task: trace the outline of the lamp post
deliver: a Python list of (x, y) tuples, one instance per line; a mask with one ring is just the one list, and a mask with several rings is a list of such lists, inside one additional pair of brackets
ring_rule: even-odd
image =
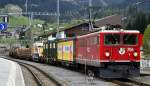
[(56, 38), (59, 38), (59, 27), (60, 23), (59, 25), (60, 19), (59, 21), (60, 13), (60, 9), (59, 8), (60, 2), (61, 1), (57, 0), (57, 31)]

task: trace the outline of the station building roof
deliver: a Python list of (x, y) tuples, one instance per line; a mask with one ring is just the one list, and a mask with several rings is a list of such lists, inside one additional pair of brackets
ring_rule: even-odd
[[(115, 25), (121, 27), (125, 26), (123, 25), (123, 21), (122, 18), (124, 18), (120, 15), (115, 14), (115, 15), (108, 16), (100, 19), (95, 20), (94, 24), (93, 22), (93, 27), (96, 28), (105, 26), (109, 25), (113, 25), (111, 26)], [(83, 35), (89, 33), (90, 33), (89, 30), (89, 22), (82, 22), (84, 23), (80, 23), (76, 25), (66, 28), (64, 28), (61, 30), (59, 31), (64, 31), (68, 37), (74, 36), (78, 36)], [(50, 32), (41, 36), (42, 37), (46, 37), (53, 34), (54, 35), (56, 35), (57, 32)]]

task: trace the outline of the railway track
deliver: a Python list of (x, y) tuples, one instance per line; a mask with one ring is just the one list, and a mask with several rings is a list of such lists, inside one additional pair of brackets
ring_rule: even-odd
[(37, 86), (42, 86), (42, 81), (38, 78), (34, 72), (32, 72), (32, 70), (28, 67), (25, 65), (20, 63), (19, 65), (23, 66), (24, 67), (31, 73), (34, 78), (34, 79), (36, 82)]
[[(51, 72), (50, 76), (55, 76), (54, 77), (57, 81), (57, 78), (60, 84), (56, 85), (59, 86), (90, 86), (88, 85), (92, 86), (90, 85), (98, 86), (102, 85), (103, 86), (115, 86), (117, 85), (110, 82), (108, 82), (101, 80), (100, 80), (96, 78), (92, 80), (90, 79), (92, 78), (87, 76), (85, 81), (85, 75), (83, 75), (83, 73), (76, 72), (72, 73), (72, 69), (71, 71), (67, 68), (68, 69), (64, 68), (59, 68), (53, 69), (53, 67), (49, 67), (52, 69), (48, 71), (51, 71), (50, 74)], [(2, 58), (10, 60), (17, 62), (18, 62), (18, 61), (22, 63), (22, 62), (26, 64), (27, 62), (27, 64), (35, 66), (39, 68), (41, 65), (42, 69), (41, 67), (41, 69), (47, 71), (47, 70), (44, 69), (42, 66), (43, 65), (44, 65), (45, 69), (47, 65), (48, 67), (49, 65), (42, 64), (36, 63), (34, 65), (34, 62), (27, 61), (14, 59), (10, 58), (8, 58), (4, 56), (3, 58), (2, 56)], [(55, 74), (57, 74), (62, 71), (62, 74), (62, 75), (60, 74), (58, 74), (62, 76), (53, 75), (54, 74), (53, 72), (54, 69), (56, 72)], [(64, 75), (63, 73), (64, 71), (65, 73)], [(48, 86), (52, 86), (54, 85), (50, 85)], [(37, 65), (38, 64), (40, 65)], [(62, 79), (64, 80), (61, 80)]]
[[(111, 82), (120, 86), (150, 86), (150, 83), (146, 83), (139, 81), (136, 80), (132, 78), (128, 78), (124, 79), (126, 78), (114, 79), (107, 79), (98, 77), (94, 77), (100, 79), (101, 80), (108, 81), (106, 82)], [(141, 73), (140, 76), (141, 77), (146, 76), (150, 76), (150, 74)]]
[(120, 86), (150, 86), (150, 84), (143, 83), (139, 81), (137, 81), (130, 79), (112, 79), (114, 80), (103, 79), (103, 80), (114, 83)]
[[(134, 80), (128, 79), (116, 79), (114, 80), (106, 80), (108, 81), (116, 84), (120, 86), (150, 86), (150, 84), (148, 84), (140, 82)], [(33, 77), (34, 75), (37, 82), (38, 82), (38, 86), (44, 86), (46, 85), (43, 85), (42, 81), (40, 81), (40, 80), (37, 76), (36, 78), (36, 74), (32, 73), (33, 75)], [(25, 62), (24, 64), (21, 63), (18, 64), (25, 66), (25, 64), (27, 68), (28, 65), (33, 67), (35, 67), (29, 64), (27, 64), (27, 66)], [(150, 74), (141, 74), (141, 76), (144, 76), (149, 75), (150, 77)], [(59, 84), (55, 85), (58, 86), (58, 85)], [(37, 69), (39, 70), (38, 67)], [(47, 86), (49, 86), (48, 84)], [(32, 71), (31, 70), (31, 72), (32, 72)]]
[(150, 76), (150, 74), (142, 73), (141, 72), (140, 76)]
[[(37, 84), (37, 86), (62, 86), (58, 81), (54, 79), (46, 73), (40, 69), (34, 66), (33, 65), (18, 61), (10, 59), (7, 60), (9, 60), (17, 62), (20, 66), (22, 66), (28, 70), (32, 75), (33, 76), (35, 81)], [(6, 57), (5, 59), (7, 59)]]
[[(111, 82), (118, 85), (118, 86), (150, 86), (150, 84), (143, 83), (139, 81), (136, 81), (134, 79), (114, 79), (112, 80), (112, 79), (111, 80), (108, 80), (108, 79), (99, 78), (100, 81), (106, 81), (106, 82)], [(30, 67), (31, 70), (34, 70), (34, 69), (32, 69), (32, 66), (34, 67), (33, 65), (27, 63), (19, 62), (20, 65), (22, 65), (22, 64), (26, 66)], [(43, 85), (43, 82), (42, 81), (40, 81), (40, 79), (38, 79), (37, 81), (40, 81), (40, 83), (39, 86), (45, 86), (45, 85)], [(147, 74), (145, 75), (145, 74), (141, 74), (141, 76), (146, 76)], [(54, 86), (61, 86), (61, 84), (58, 84)], [(46, 86), (51, 86), (51, 85), (46, 85)], [(39, 71), (40, 69), (37, 68)], [(59, 83), (56, 81), (56, 83)], [(11, 59), (9, 59), (10, 61)], [(15, 59), (14, 61), (16, 61)], [(55, 82), (55, 79), (54, 82)], [(36, 68), (36, 67), (35, 67)], [(38, 77), (37, 78), (38, 78)], [(97, 78), (97, 77), (96, 78)], [(38, 82), (39, 83), (39, 82)]]

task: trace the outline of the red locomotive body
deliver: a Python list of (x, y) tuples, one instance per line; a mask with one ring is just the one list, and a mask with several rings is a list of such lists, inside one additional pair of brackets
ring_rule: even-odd
[(84, 64), (85, 64), (85, 60), (87, 65), (95, 66), (99, 66), (100, 64), (100, 46), (101, 48), (100, 41), (100, 34), (101, 33), (98, 32), (94, 33), (78, 37), (76, 40), (76, 59), (77, 63)]
[(103, 40), (103, 47), (101, 47), (101, 55), (100, 62), (140, 62), (140, 41), (137, 40), (140, 39), (140, 35), (138, 31), (128, 31), (118, 32), (120, 31), (116, 32), (108, 32), (106, 31), (101, 33), (103, 37), (102, 36)]
[(126, 77), (139, 76), (140, 68), (140, 45), (140, 35), (139, 31), (125, 30), (104, 30), (97, 32), (82, 36), (76, 38), (76, 62), (80, 64), (85, 64), (86, 62), (86, 65), (93, 69), (94, 67), (94, 72), (99, 73), (100, 76), (106, 78), (122, 78)]

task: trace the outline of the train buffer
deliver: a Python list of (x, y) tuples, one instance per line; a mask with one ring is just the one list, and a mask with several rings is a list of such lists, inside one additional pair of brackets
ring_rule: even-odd
[(25, 86), (23, 75), (20, 67), (17, 63), (11, 61), (1, 58), (0, 59), (0, 86)]

